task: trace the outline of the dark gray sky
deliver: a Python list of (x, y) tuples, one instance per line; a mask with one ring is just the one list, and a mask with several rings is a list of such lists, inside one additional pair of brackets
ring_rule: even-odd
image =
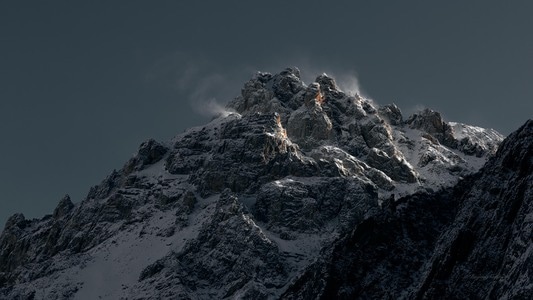
[(1, 1), (0, 7), (0, 222), (2, 227), (8, 215), (21, 211), (28, 217), (39, 217), (51, 211), (66, 192), (76, 201), (81, 201), (91, 186), (98, 183), (115, 168), (119, 168), (134, 153), (141, 142), (150, 137), (165, 141), (188, 127), (206, 122), (211, 99), (223, 104), (238, 94), (243, 83), (256, 70), (276, 72), (286, 66), (297, 65), (308, 80), (319, 73), (327, 72), (346, 82), (356, 75), (363, 92), (381, 104), (395, 102), (406, 113), (423, 106), (440, 110), (447, 119), (494, 128), (506, 135), (533, 116), (533, 97), (533, 1), (275, 1)]

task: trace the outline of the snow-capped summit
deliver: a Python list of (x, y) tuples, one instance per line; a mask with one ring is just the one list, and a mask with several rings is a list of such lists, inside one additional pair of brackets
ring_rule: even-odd
[[(415, 113), (405, 121), (399, 108), (395, 105), (376, 106), (370, 99), (366, 99), (357, 94), (351, 95), (342, 92), (333, 79), (324, 74), (318, 76), (314, 82), (308, 85), (304, 84), (297, 68), (289, 68), (278, 74), (259, 73), (244, 85), (241, 95), (228, 104), (228, 108), (234, 110), (242, 115), (279, 113), (282, 127), (286, 128), (288, 138), (306, 153), (322, 153), (320, 147), (333, 147), (349, 155), (335, 158), (342, 162), (347, 157), (353, 161), (357, 161), (385, 175), (380, 181), (386, 181), (405, 188), (405, 183), (412, 184), (410, 189), (429, 186), (433, 188), (454, 184), (458, 178), (479, 169), (488, 156), (494, 154), (498, 144), (503, 140), (503, 136), (493, 130), (485, 130), (486, 134), (482, 134), (473, 127), (457, 123), (446, 123), (438, 112), (428, 109)], [(312, 157), (317, 161), (327, 159), (316, 154)]]
[(10, 218), (0, 238), (0, 298), (65, 299), (147, 299), (278, 298), (288, 291), (293, 291), (318, 259), (330, 252), (332, 243), (350, 232), (365, 220), (395, 205), (395, 199), (419, 192), (427, 193), (454, 186), (460, 179), (476, 172), (495, 152), (503, 137), (495, 131), (444, 121), (439, 113), (427, 109), (405, 119), (396, 104), (380, 106), (359, 95), (350, 95), (340, 90), (334, 79), (323, 74), (308, 86), (301, 80), (298, 68), (289, 68), (277, 74), (258, 73), (244, 85), (241, 94), (227, 105), (228, 112), (199, 127), (192, 128), (168, 142), (146, 141), (140, 146), (137, 155), (91, 190), (83, 201), (73, 204), (68, 196), (62, 199), (54, 213), (39, 220), (27, 220), (20, 213)]

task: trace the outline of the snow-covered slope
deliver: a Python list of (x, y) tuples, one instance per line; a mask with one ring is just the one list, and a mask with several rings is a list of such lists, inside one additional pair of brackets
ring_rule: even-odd
[(71, 299), (149, 299), (276, 298), (283, 294), (335, 240), (349, 232), (364, 220), (380, 212), (396, 198), (420, 191), (431, 191), (453, 186), (462, 178), (477, 171), (496, 150), (503, 137), (496, 132), (457, 123), (446, 123), (437, 111), (425, 110), (405, 119), (396, 105), (378, 106), (358, 95), (349, 95), (339, 89), (332, 78), (322, 74), (310, 85), (303, 84), (297, 68), (289, 68), (278, 74), (259, 73), (244, 85), (241, 95), (228, 104), (227, 111), (204, 126), (190, 129), (165, 144), (150, 140), (142, 144), (136, 156), (90, 191), (82, 202), (73, 204), (68, 197), (62, 199), (53, 214), (38, 220), (27, 220), (20, 213), (10, 218), (0, 238), (0, 298)]

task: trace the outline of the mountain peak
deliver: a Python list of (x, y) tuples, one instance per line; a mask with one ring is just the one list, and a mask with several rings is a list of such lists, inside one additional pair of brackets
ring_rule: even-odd
[[(0, 298), (59, 298), (64, 297), (120, 299), (145, 297), (168, 298), (277, 298), (324, 253), (328, 253), (332, 243), (366, 220), (400, 205), (395, 199), (452, 187), (463, 178), (475, 173), (492, 155), (503, 137), (490, 130), (458, 123), (446, 122), (439, 113), (427, 109), (405, 120), (395, 104), (379, 106), (370, 99), (341, 91), (333, 78), (322, 73), (310, 85), (302, 82), (299, 69), (292, 67), (275, 74), (258, 73), (245, 83), (240, 95), (228, 103), (227, 108), (235, 113), (219, 116), (204, 125), (187, 130), (168, 142), (147, 141), (141, 144), (135, 156), (90, 190), (86, 198), (79, 203), (72, 203), (69, 196), (63, 197), (52, 216), (27, 221), (22, 214), (11, 217), (0, 239)], [(103, 278), (95, 278), (94, 272), (102, 273)]]

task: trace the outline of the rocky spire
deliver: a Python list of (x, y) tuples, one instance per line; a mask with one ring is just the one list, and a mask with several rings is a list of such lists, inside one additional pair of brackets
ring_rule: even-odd
[(69, 213), (74, 207), (74, 205), (71, 200), (70, 196), (67, 193), (60, 201), (54, 211), (53, 216), (53, 217), (57, 219), (62, 217)]

